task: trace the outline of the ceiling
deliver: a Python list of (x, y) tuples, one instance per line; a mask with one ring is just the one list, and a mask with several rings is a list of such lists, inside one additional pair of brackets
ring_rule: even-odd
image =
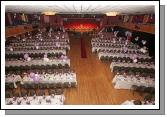
[(97, 5), (91, 4), (87, 5), (83, 4), (77, 5), (70, 5), (66, 4), (62, 5), (63, 4), (59, 5), (9, 5), (5, 6), (5, 12), (11, 12), (22, 13), (35, 14), (33, 13), (41, 14), (41, 12), (49, 11), (56, 12), (59, 14), (105, 14), (107, 12), (119, 12), (121, 14), (147, 14), (154, 13), (154, 9), (155, 10), (153, 5), (100, 5), (102, 4)]

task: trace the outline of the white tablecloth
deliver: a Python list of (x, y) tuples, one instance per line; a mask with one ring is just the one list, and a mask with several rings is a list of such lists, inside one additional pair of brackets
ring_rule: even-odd
[[(74, 73), (69, 73), (71, 74), (64, 73), (66, 74), (40, 74), (39, 76), (38, 83), (57, 83), (61, 82), (62, 83), (67, 82), (72, 83), (73, 82), (77, 83), (76, 76), (76, 74)], [(22, 81), (24, 82), (22, 83), (32, 83), (33, 82), (33, 78), (32, 80), (29, 76), (25, 76)]]
[(64, 66), (66, 64), (68, 64), (70, 67), (70, 59), (65, 59), (67, 60), (61, 59), (50, 59), (49, 61), (45, 61), (40, 59), (38, 60), (24, 61), (19, 60), (15, 61), (17, 60), (13, 61), (7, 61), (6, 59), (5, 63), (5, 67), (14, 66), (25, 66), (28, 65), (26, 66), (39, 65), (56, 65), (60, 64)]
[[(26, 50), (24, 49), (29, 50), (36, 49), (36, 47), (34, 46), (14, 46), (16, 47), (12, 47), (14, 51), (18, 51), (20, 49)], [(39, 49), (44, 48), (50, 48), (48, 49), (54, 48), (52, 49), (58, 48), (58, 46), (54, 45), (50, 45), (52, 46), (39, 46), (38, 45)], [(70, 45), (60, 45), (59, 47), (64, 48), (62, 49), (68, 48), (69, 51), (70, 49)], [(7, 48), (6, 46), (5, 50), (9, 50), (8, 46)]]
[(57, 41), (59, 42), (35, 42), (37, 43), (31, 42), (25, 42), (15, 43), (15, 42), (10, 44), (13, 46), (20, 46), (24, 45), (33, 46), (36, 44), (40, 45), (38, 46), (47, 45), (55, 45), (56, 44), (65, 45), (69, 44), (67, 42), (63, 42)]
[[(98, 56), (100, 60), (102, 56), (107, 57), (105, 56), (112, 57), (128, 57), (133, 58), (135, 54), (131, 54), (117, 53), (108, 53), (104, 52), (100, 52), (99, 51)], [(137, 58), (142, 59), (140, 58), (147, 59), (145, 58), (149, 59), (152, 58), (147, 55), (140, 54), (136, 54), (137, 56)]]
[(142, 86), (149, 87), (155, 87), (155, 82), (153, 78), (147, 78), (141, 77), (137, 78), (133, 76), (134, 77), (128, 76), (126, 78), (122, 75), (115, 75), (115, 76), (112, 81), (113, 85), (114, 83), (114, 88), (117, 89), (131, 89), (132, 87), (132, 85)]
[[(95, 50), (99, 51), (100, 50), (122, 50), (122, 48), (117, 48), (105, 47), (92, 47), (92, 52), (95, 52)], [(134, 51), (136, 51), (136, 49), (134, 49), (128, 48), (127, 51), (129, 50)]]
[[(48, 73), (42, 74), (38, 74), (37, 80), (36, 78), (37, 83), (57, 83), (61, 82), (62, 83), (66, 82), (73, 83), (73, 82), (77, 84), (76, 75), (76, 73), (72, 72), (74, 73), (70, 72), (72, 73), (61, 73), (47, 74)], [(32, 78), (31, 79), (29, 74), (24, 75), (23, 80), (20, 75), (16, 75), (12, 74), (10, 75), (6, 75), (5, 82), (8, 83), (14, 83), (18, 81), (20, 81), (25, 84), (28, 83), (30, 84), (34, 82), (34, 81)]]
[(47, 53), (45, 54), (52, 53), (64, 53), (62, 54), (66, 55), (66, 51), (63, 49), (59, 49), (61, 50), (48, 50), (50, 51), (46, 50), (33, 50), (19, 51), (5, 51), (5, 54), (22, 54), (26, 53), (28, 54), (31, 53), (29, 54), (34, 53), (32, 54), (37, 53)]
[[(126, 44), (121, 44), (115, 43), (111, 41), (112, 42), (92, 42), (92, 47), (101, 45), (104, 46), (102, 45), (108, 46), (106, 45), (111, 46), (119, 46), (124, 47), (125, 45)], [(136, 48), (137, 50), (137, 45), (135, 45), (131, 43), (125, 46), (131, 48)]]
[[(135, 105), (134, 102), (136, 100), (127, 100), (120, 105)], [(141, 104), (144, 105), (153, 105), (153, 103), (149, 103), (145, 104), (144, 101), (141, 101)]]
[(12, 75), (6, 75), (5, 78), (5, 83), (9, 83), (20, 82), (22, 79), (20, 75), (10, 74)]
[[(64, 103), (65, 98), (64, 95), (55, 95), (54, 97), (48, 96), (47, 95), (45, 99), (43, 99), (43, 96), (36, 96), (35, 100), (33, 96), (29, 97), (27, 97), (27, 99), (22, 98), (24, 97), (17, 97), (16, 101), (13, 101), (13, 98), (6, 98), (5, 103), (8, 104), (10, 103), (8, 102), (12, 101), (13, 104), (11, 105), (18, 105), (17, 102), (19, 99), (21, 102), (20, 106), (21, 105), (28, 105), (26, 102), (30, 101), (30, 105), (63, 105)], [(52, 101), (50, 103), (46, 102), (46, 99), (50, 99)], [(38, 102), (41, 101), (41, 103)]]

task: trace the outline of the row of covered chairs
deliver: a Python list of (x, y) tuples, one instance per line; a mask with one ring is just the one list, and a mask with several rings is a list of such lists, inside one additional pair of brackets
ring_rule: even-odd
[(28, 38), (27, 40), (23, 41), (22, 39), (20, 40), (16, 39), (18, 40), (13, 40), (9, 42), (12, 43), (19, 43), (19, 42), (23, 43), (27, 42), (28, 43), (39, 42), (37, 41), (44, 42), (67, 42), (68, 44), (69, 40), (70, 39), (59, 39), (45, 38), (43, 36), (42, 40), (39, 40), (39, 38), (33, 38), (35, 37), (31, 38), (32, 39)]
[(94, 52), (93, 50), (94, 53), (105, 52), (118, 53), (126, 53), (133, 54), (134, 53), (141, 54), (143, 53), (138, 50), (134, 49), (129, 49), (125, 52), (122, 48), (113, 48), (105, 47), (107, 48), (102, 48), (98, 47), (100, 48), (95, 47), (91, 47), (94, 48)]
[[(131, 63), (133, 62), (133, 59), (129, 57), (118, 57), (114, 56), (116, 57), (110, 56), (111, 57), (107, 56), (101, 56), (100, 60), (103, 61), (117, 62)], [(137, 63), (155, 63), (154, 59), (150, 58), (137, 58)]]
[(124, 74), (125, 73), (131, 75), (138, 75), (144, 77), (150, 76), (150, 78), (155, 78), (155, 70), (151, 68), (143, 68), (129, 67), (115, 66), (113, 68), (113, 72), (120, 74)]
[(101, 44), (105, 43), (109, 43), (120, 44), (125, 44), (125, 41), (116, 41), (118, 40), (114, 41), (113, 39), (97, 39), (93, 40), (92, 38), (91, 43), (91, 44), (98, 43), (103, 43)]
[(71, 72), (68, 70), (72, 70), (68, 68), (70, 67), (66, 68), (62, 68), (52, 69), (32, 69), (26, 70), (22, 69), (15, 71), (17, 70), (13, 71), (6, 71), (5, 69), (5, 72), (6, 76), (8, 74), (14, 74), (19, 75), (25, 73), (32, 73), (30, 72), (36, 73), (40, 73), (38, 74), (45, 73), (58, 73), (62, 71), (69, 72)]
[[(66, 42), (38, 42), (36, 43), (40, 46), (53, 46), (58, 43), (59, 44), (62, 46), (64, 45), (68, 45), (68, 43)], [(11, 43), (11, 45), (15, 47), (16, 46), (34, 46), (35, 43), (33, 42), (23, 42), (19, 43)]]
[[(21, 39), (13, 39), (8, 42), (13, 43), (19, 43), (19, 42), (23, 43), (28, 42), (26, 43), (38, 42), (39, 40), (39, 38), (33, 38), (35, 37), (31, 38), (28, 38), (28, 39), (24, 41)], [(42, 41), (40, 39), (40, 42), (65, 42), (69, 42), (69, 39), (54, 39), (50, 38), (52, 39), (48, 38), (44, 38), (44, 36)]]
[[(47, 47), (40, 47), (40, 50), (51, 50), (60, 49), (64, 49), (68, 51), (70, 49), (67, 47), (60, 47), (52, 46), (54, 47), (48, 46), (49, 47), (45, 46)], [(35, 46), (33, 47), (20, 47), (14, 48), (13, 47), (14, 51), (25, 50), (37, 50)]]
[(21, 85), (20, 84), (21, 88), (28, 90), (26, 89), (39, 89), (37, 88), (42, 89), (50, 89), (65, 88), (71, 88), (69, 87), (73, 88), (76, 87), (76, 82), (70, 82), (72, 83), (67, 82), (61, 83), (63, 82), (60, 82), (56, 83), (30, 83), (32, 84), (26, 83)]
[[(137, 50), (127, 50), (126, 52), (122, 49), (113, 49), (107, 50), (99, 49), (98, 52), (101, 53), (99, 52), (109, 53), (107, 54), (114, 53), (120, 53), (133, 54), (143, 54), (141, 51)], [(97, 50), (95, 50), (96, 51), (97, 53)]]
[[(98, 43), (100, 44), (92, 44), (92, 47), (105, 47), (118, 48), (123, 48), (125, 45), (121, 44), (102, 44)], [(137, 47), (138, 46), (130, 45), (126, 45), (127, 49), (128, 48), (132, 49), (136, 49)]]
[(44, 69), (48, 70), (51, 69), (49, 70), (56, 69), (68, 68), (71, 67), (67, 64), (64, 65), (60, 64), (56, 65), (54, 64), (52, 65), (48, 65), (44, 66), (46, 65), (40, 65), (42, 66), (37, 65), (27, 66), (29, 65), (25, 66), (13, 66), (5, 67), (5, 71), (6, 73), (13, 72), (18, 73), (16, 72), (21, 72), (35, 70), (43, 70)]
[[(17, 59), (24, 58), (24, 54), (5, 54), (5, 58), (8, 59), (13, 59), (11, 58)], [(43, 58), (45, 54), (46, 53), (29, 53), (29, 57), (34, 58)], [(61, 52), (58, 53), (47, 53), (47, 56), (50, 57), (55, 57), (60, 58), (62, 54), (63, 56), (63, 53)]]
[(140, 96), (141, 95), (144, 93), (148, 93), (154, 95), (155, 93), (155, 87), (148, 87), (142, 86), (132, 85), (131, 90), (133, 90), (133, 95), (135, 90), (136, 91), (139, 92)]
[[(46, 96), (47, 94), (45, 90), (43, 89), (39, 89), (39, 91), (38, 92), (34, 90), (29, 90), (29, 91), (22, 89), (21, 88), (20, 92), (12, 92), (8, 90), (6, 90), (5, 94), (5, 98), (19, 97), (32, 96)], [(59, 88), (55, 89), (51, 89), (47, 90), (49, 95), (55, 94), (56, 95), (62, 95), (64, 93), (64, 89), (62, 88)]]

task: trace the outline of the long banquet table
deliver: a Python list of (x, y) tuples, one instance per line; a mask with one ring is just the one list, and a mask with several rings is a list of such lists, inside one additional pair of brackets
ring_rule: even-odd
[(30, 75), (24, 75), (24, 76), (22, 79), (20, 75), (13, 74), (9, 75), (6, 75), (5, 79), (5, 83), (11, 83), (22, 82), (24, 84), (28, 83), (30, 84), (35, 82), (38, 83), (59, 83), (59, 82), (63, 83), (67, 82), (72, 83), (76, 83), (77, 85), (76, 74), (77, 73), (72, 72), (74, 73), (70, 72), (72, 73), (57, 73), (47, 74), (49, 73), (41, 74), (35, 74), (38, 75), (35, 81), (31, 78), (30, 79)]
[[(13, 98), (6, 98), (5, 101), (6, 105), (63, 105), (65, 100), (65, 99), (64, 95), (55, 95), (54, 97), (50, 96), (46, 96), (44, 99), (43, 96), (36, 96), (34, 100), (34, 96), (31, 96), (24, 99), (23, 97), (17, 97), (15, 101)], [(20, 104), (17, 103), (20, 102)], [(47, 101), (48, 100), (50, 101)]]
[(155, 87), (155, 82), (154, 78), (150, 78), (140, 77), (137, 78), (134, 76), (131, 77), (131, 76), (124, 77), (123, 75), (117, 75), (113, 78), (112, 83), (114, 84), (114, 88), (117, 89), (131, 89), (133, 85), (140, 86), (151, 87)]
[[(135, 105), (134, 102), (136, 100), (127, 100), (120, 105)], [(155, 105), (155, 102), (149, 102), (145, 103), (144, 101), (141, 101), (141, 104), (144, 105)]]
[[(133, 58), (134, 56), (134, 54), (118, 53), (110, 53), (104, 52), (100, 52), (99, 51), (98, 56), (100, 60), (102, 56), (107, 57), (105, 56), (112, 57), (128, 57)], [(141, 58), (146, 59), (150, 59), (152, 58), (147, 55), (140, 54), (136, 54), (138, 59), (142, 59)]]
[[(41, 45), (56, 45), (57, 44), (63, 45), (67, 44), (66, 45), (69, 43), (65, 42), (36, 42), (37, 45), (38, 43), (39, 47)], [(34, 42), (22, 42), (18, 43), (11, 43), (12, 46), (20, 46), (25, 45), (34, 46), (35, 44)]]
[(57, 53), (61, 53), (65, 55), (66, 55), (66, 51), (64, 49), (61, 49), (57, 50), (48, 50), (50, 51), (46, 50), (32, 50), (18, 51), (5, 51), (5, 54), (22, 54), (26, 53), (29, 54), (33, 54), (38, 53), (36, 54), (41, 53), (47, 53), (45, 54), (51, 53), (55, 53), (53, 54)]
[[(117, 48), (105, 47), (92, 47), (92, 52), (95, 52), (95, 50), (99, 51), (100, 50), (124, 50), (121, 48)], [(136, 49), (134, 49), (128, 48), (127, 51), (130, 51), (128, 50), (132, 51), (136, 51)]]
[(5, 61), (5, 67), (16, 66), (20, 67), (21, 66), (26, 66), (39, 65), (39, 66), (44, 65), (44, 66), (49, 65), (56, 65), (60, 64), (64, 66), (66, 64), (68, 64), (70, 67), (70, 59), (63, 60), (61, 59), (54, 59), (47, 61), (45, 61), (40, 59), (38, 60), (24, 61), (19, 60), (9, 61)]

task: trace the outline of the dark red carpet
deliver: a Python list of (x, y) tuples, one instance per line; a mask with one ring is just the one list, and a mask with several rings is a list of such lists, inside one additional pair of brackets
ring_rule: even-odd
[(87, 58), (85, 45), (85, 42), (82, 36), (81, 37), (81, 58)]

